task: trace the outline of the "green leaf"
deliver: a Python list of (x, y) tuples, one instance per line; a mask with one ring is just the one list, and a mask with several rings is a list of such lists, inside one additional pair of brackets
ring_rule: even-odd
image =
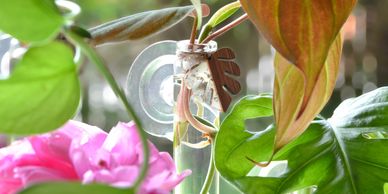
[(73, 25), (73, 26), (70, 27), (70, 30), (76, 34), (84, 38), (91, 39), (92, 37), (92, 35), (85, 29), (81, 27)]
[(384, 186), (384, 194), (388, 194), (388, 183), (385, 183)]
[(183, 7), (179, 7), (169, 8), (144, 12), (132, 15), (115, 20), (101, 25), (93, 28), (89, 30), (93, 38), (92, 43), (96, 45), (107, 43), (141, 39), (167, 29), (173, 26), (181, 21), (190, 14), (194, 10), (193, 6), (187, 6)]
[(349, 165), (346, 154), (342, 149), (341, 141), (338, 141), (332, 129), (326, 121), (315, 121), (310, 126), (301, 136), (284, 147), (274, 156), (273, 161), (280, 161), (287, 160), (287, 168), (284, 170), (270, 176), (261, 175), (252, 173), (248, 176), (241, 177), (233, 181), (244, 193), (251, 194), (274, 194), (287, 193), (314, 186), (316, 191), (315, 193), (345, 194), (357, 193), (353, 185), (353, 179), (350, 174)]
[(339, 105), (335, 110), (333, 116), (329, 119), (330, 123), (334, 124), (338, 127), (343, 128), (352, 128), (356, 123), (359, 128), (359, 130), (363, 130), (364, 133), (371, 132), (388, 132), (387, 127), (383, 125), (388, 123), (388, 87), (383, 87), (359, 96), (359, 97), (346, 100)]
[[(249, 166), (252, 162), (242, 157), (230, 157), (226, 164), (222, 164), (220, 159), (226, 158), (230, 154), (227, 150), (216, 152), (216, 164), (220, 172), (224, 176), (242, 191), (248, 194), (274, 194), (287, 193), (300, 190), (311, 190), (315, 193), (345, 194), (367, 193), (380, 194), (384, 193), (384, 185), (388, 180), (388, 139), (377, 136), (379, 138), (371, 138), (363, 135), (367, 133), (388, 132), (388, 87), (384, 87), (354, 99), (343, 102), (335, 111), (334, 115), (328, 120), (315, 120), (303, 134), (277, 152), (272, 161), (287, 161), (287, 167), (282, 169), (268, 169), (255, 167), (248, 173), (240, 173), (230, 176), (232, 173), (241, 171), (237, 165), (229, 165), (239, 163), (241, 167)], [(235, 138), (239, 132), (245, 130), (244, 126), (234, 125), (231, 119), (236, 123), (240, 123), (245, 117), (239, 119), (235, 118), (226, 118), (224, 123), (229, 122), (229, 128), (236, 131), (228, 130), (231, 135), (217, 138), (216, 146), (222, 142), (229, 142), (228, 147), (239, 147), (248, 146), (246, 142), (242, 142)], [(252, 144), (245, 150), (240, 150), (239, 155), (243, 156), (255, 149), (257, 158), (265, 158), (269, 151), (261, 152), (261, 150), (267, 150), (273, 147), (272, 142), (263, 136), (256, 138), (256, 144)], [(220, 133), (225, 133), (225, 127), (221, 127)], [(239, 114), (234, 109), (231, 114)], [(230, 146), (230, 142), (234, 142), (234, 146)], [(276, 130), (272, 128), (267, 133)], [(270, 173), (264, 174), (264, 169)], [(250, 106), (258, 106), (257, 103)], [(253, 108), (244, 107), (248, 110)]]
[(207, 23), (210, 26), (214, 28), (216, 26), (227, 19), (235, 13), (241, 6), (241, 5), (239, 1), (236, 1), (232, 3), (226, 5), (220, 9), (211, 17)]
[(363, 193), (383, 193), (383, 187), (384, 183), (388, 182), (388, 158), (386, 157), (388, 154), (388, 139), (379, 137), (377, 138), (370, 138), (364, 134), (379, 133), (388, 133), (388, 87), (383, 87), (363, 95), (357, 98), (350, 99), (343, 102), (334, 112), (333, 116), (329, 120), (330, 124), (337, 129), (339, 135), (343, 137), (345, 145), (345, 149), (349, 156), (349, 160), (352, 167), (354, 177), (356, 182), (356, 186), (358, 189), (362, 189)]
[(21, 194), (53, 194), (51, 193), (60, 194), (70, 194), (74, 193), (79, 194), (134, 194), (134, 191), (131, 189), (122, 189), (111, 187), (106, 185), (98, 184), (93, 184), (83, 185), (77, 182), (47, 182), (45, 183), (44, 183), (33, 185), (27, 188), (20, 192), (18, 193)]
[(0, 30), (11, 35), (24, 42), (40, 42), (55, 37), (64, 23), (64, 19), (61, 15), (53, 0), (8, 0), (1, 2), (0, 11)]
[(202, 117), (195, 115), (192, 116), (199, 121), (201, 123), (209, 127), (216, 129), (216, 127), (210, 122), (205, 119), (202, 118)]
[(209, 20), (205, 25), (202, 30), (200, 35), (199, 42), (202, 42), (210, 33), (215, 27), (233, 15), (241, 6), (240, 2), (238, 1), (231, 3), (226, 5), (218, 10), (217, 11)]
[(10, 78), (5, 80), (0, 80), (0, 133), (17, 134), (28, 134), (41, 133), (56, 129), (62, 125), (69, 119), (73, 117), (78, 106), (80, 98), (80, 87), (76, 69), (76, 66), (73, 61), (73, 50), (66, 45), (60, 42), (53, 42), (43, 46), (30, 48), (16, 66)]
[[(250, 162), (247, 158), (257, 161), (267, 161), (272, 154), (274, 138), (274, 130), (270, 129), (262, 132), (254, 133), (245, 130), (245, 120), (255, 118), (272, 116), (273, 113), (272, 108), (272, 98), (268, 95), (261, 95), (259, 96), (247, 96), (240, 100), (232, 109), (230, 114), (225, 118), (220, 127), (220, 130), (217, 135), (215, 145), (215, 159), (217, 167), (224, 177), (232, 179), (244, 176), (254, 167), (254, 163)], [(258, 155), (258, 151), (263, 154)], [(264, 140), (259, 142), (256, 140)]]

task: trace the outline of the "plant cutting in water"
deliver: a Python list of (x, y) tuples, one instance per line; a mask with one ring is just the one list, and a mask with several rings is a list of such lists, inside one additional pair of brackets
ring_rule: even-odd
[[(208, 107), (216, 112), (220, 111), (225, 112), (228, 108), (232, 100), (230, 94), (237, 94), (241, 89), (240, 83), (230, 76), (240, 76), (240, 70), (237, 64), (233, 60), (235, 57), (233, 51), (225, 48), (216, 50), (216, 43), (210, 41), (245, 20), (240, 18), (218, 31), (212, 32), (213, 28), (235, 13), (240, 6), (239, 2), (234, 2), (223, 7), (211, 17), (209, 21), (202, 29), (198, 39), (196, 37), (198, 29), (201, 25), (202, 17), (200, 10), (195, 13), (191, 36), (189, 40), (185, 42), (178, 42), (177, 59), (177, 68), (182, 69), (176, 76), (177, 80), (180, 84), (180, 89), (177, 95), (177, 100), (175, 110), (176, 117), (174, 123), (174, 151), (178, 169), (185, 168), (194, 168), (194, 177), (199, 176), (203, 176), (199, 181), (204, 181), (202, 189), (195, 189), (195, 181), (189, 178), (176, 189), (176, 193), (208, 193), (213, 181), (214, 171), (213, 151), (210, 149), (210, 155), (208, 165), (208, 173), (205, 177), (195, 169), (194, 165), (188, 165), (184, 158), (189, 157), (190, 153), (185, 146), (196, 149), (203, 149), (214, 142), (218, 129), (219, 115), (215, 113), (214, 121), (206, 117), (204, 113), (204, 106)], [(191, 130), (197, 130), (204, 139), (199, 142), (190, 142), (190, 139), (195, 139)], [(191, 98), (196, 105), (196, 114), (192, 114), (190, 106)], [(206, 157), (199, 154), (198, 157)], [(199, 151), (193, 151), (193, 154)]]
[[(168, 8), (133, 14), (87, 30), (76, 25), (76, 17), (81, 11), (77, 4), (62, 0), (15, 0), (2, 2), (0, 9), (0, 30), (15, 40), (7, 56), (0, 65), (0, 133), (29, 136), (0, 150), (0, 191), (7, 193), (19, 192), (24, 194), (61, 193), (168, 193), (186, 177), (186, 181), (193, 180), (200, 185), (194, 193), (213, 194), (211, 189), (213, 178), (217, 172), (242, 192), (251, 194), (260, 193), (384, 193), (384, 186), (388, 181), (388, 161), (384, 155), (388, 154), (387, 130), (388, 112), (388, 89), (383, 87), (354, 99), (345, 100), (328, 119), (317, 117), (331, 96), (338, 75), (342, 48), (341, 29), (356, 4), (356, 0), (241, 0), (228, 3), (213, 14), (205, 24), (203, 17), (209, 15), (210, 9), (198, 0), (192, 0), (192, 6)], [(188, 16), (194, 18), (189, 40), (165, 44), (176, 56), (178, 71), (173, 76), (174, 84), (180, 86), (174, 104), (174, 125), (167, 130), (174, 131), (173, 139), (176, 167), (168, 154), (158, 152), (153, 145), (147, 142), (145, 132), (158, 129), (145, 128), (144, 117), (129, 103), (132, 90), (125, 94), (94, 47), (105, 44), (144, 38), (174, 26)], [(232, 96), (241, 90), (240, 84), (233, 76), (240, 76), (240, 69), (235, 62), (236, 57), (231, 49), (225, 48), (218, 49), (214, 40), (247, 19), (252, 22), (260, 33), (276, 50), (274, 63), (275, 77), (273, 88), (274, 93), (244, 97), (235, 103), (221, 123), (218, 112), (226, 112), (231, 104)], [(129, 124), (121, 123), (108, 134), (88, 125), (69, 120), (75, 116), (80, 100), (80, 80), (78, 74), (83, 62), (81, 55), (90, 60), (104, 77), (134, 122)], [(211, 145), (208, 171), (204, 177), (188, 176), (188, 171), (176, 172), (187, 169), (181, 162), (185, 146), (199, 150), (204, 150)], [(264, 130), (257, 132), (250, 132), (245, 125), (246, 119), (273, 117), (275, 122)], [(187, 141), (187, 136), (193, 130), (201, 137), (199, 142)], [(184, 181), (176, 188), (175, 193), (189, 194)], [(242, 11), (246, 12), (234, 20), (220, 27), (233, 16)], [(75, 180), (78, 182), (45, 182), (49, 180)], [(151, 53), (163, 43), (150, 47)], [(212, 117), (208, 117), (207, 109), (212, 113)], [(197, 169), (192, 169), (194, 176)], [(37, 134), (55, 131), (41, 135)]]
[[(178, 54), (180, 58), (188, 58), (182, 63), (193, 63), (188, 67), (184, 67), (184, 75), (182, 76), (180, 94), (178, 94), (177, 113), (180, 121), (187, 122), (191, 124), (194, 128), (203, 133), (203, 136), (207, 138), (209, 143), (215, 139), (216, 129), (211, 125), (203, 123), (195, 118), (191, 112), (189, 105), (192, 94), (199, 103), (206, 103), (222, 112), (226, 112), (231, 102), (231, 98), (229, 93), (233, 94), (237, 94), (241, 89), (239, 82), (225, 74), (240, 76), (240, 70), (237, 64), (232, 61), (235, 57), (233, 51), (229, 49), (222, 49), (208, 53), (204, 50), (207, 43), (218, 36), (237, 25), (244, 20), (240, 18), (228, 25), (215, 32), (211, 32), (218, 24), (227, 19), (241, 6), (238, 1), (225, 6), (215, 13), (206, 25), (202, 29), (199, 37), (196, 41), (197, 27), (201, 25), (198, 22), (202, 15), (197, 11), (195, 16), (189, 44), (187, 50)], [(204, 95), (209, 92), (208, 96)], [(246, 19), (246, 16), (241, 17)], [(182, 129), (177, 130), (182, 132)], [(225, 90), (229, 92), (228, 94)]]

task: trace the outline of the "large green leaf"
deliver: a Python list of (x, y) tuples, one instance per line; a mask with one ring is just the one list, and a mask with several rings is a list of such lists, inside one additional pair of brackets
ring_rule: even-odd
[(58, 128), (74, 115), (79, 103), (80, 97), (80, 87), (76, 69), (76, 66), (73, 61), (73, 50), (64, 44), (59, 42), (53, 42), (43, 46), (30, 48), (16, 66), (9, 79), (4, 80), (0, 80), (0, 133), (17, 134), (29, 134), (46, 132)]
[[(230, 157), (229, 151), (217, 149), (222, 146), (222, 142), (229, 142), (229, 148), (238, 147), (246, 147), (245, 150), (240, 150), (239, 156), (250, 154), (256, 149), (256, 158), (267, 158), (268, 150), (273, 146), (271, 141), (263, 135), (255, 139), (256, 143), (249, 144), (234, 139), (239, 131), (244, 131), (246, 126), (234, 125), (230, 119), (235, 119), (240, 117), (227, 117), (223, 123), (228, 123), (229, 127), (221, 127), (220, 133), (226, 133), (221, 130), (228, 130), (229, 136), (217, 136), (216, 148), (216, 164), (220, 172), (224, 176), (242, 191), (249, 194), (254, 193), (267, 194), (286, 193), (308, 188), (315, 193), (346, 194), (358, 193), (363, 194), (384, 194), (384, 185), (388, 180), (388, 140), (384, 134), (388, 134), (388, 88), (381, 88), (372, 92), (344, 102), (336, 110), (332, 118), (328, 120), (315, 120), (303, 134), (277, 152), (274, 157), (273, 161), (287, 161), (287, 166), (283, 170), (274, 168), (273, 170), (252, 168), (251, 172), (247, 173), (246, 166), (254, 166), (253, 162), (243, 157)], [(254, 106), (258, 109), (267, 110), (269, 107), (261, 108), (262, 103), (257, 103), (245, 108), (250, 110)], [(239, 115), (242, 120), (247, 119), (243, 113), (232, 110), (231, 115)], [(241, 171), (237, 165), (229, 165), (239, 163), (245, 170)], [(265, 133), (270, 133), (276, 129), (269, 128)], [(234, 120), (235, 123), (241, 123), (241, 120)], [(267, 174), (259, 173), (265, 170)], [(222, 160), (227, 157), (230, 161)], [(265, 160), (255, 160), (260, 162)]]
[(64, 19), (55, 4), (53, 0), (5, 0), (1, 1), (0, 10), (0, 30), (10, 34), (11, 35), (22, 41), (29, 42), (39, 42), (54, 37), (59, 31), (64, 22)]
[(153, 34), (167, 29), (178, 23), (194, 11), (194, 6), (186, 6), (184, 7), (179, 7), (169, 8), (144, 12), (132, 15), (115, 20), (90, 29), (90, 32), (92, 36), (92, 43), (95, 45), (106, 43), (116, 42), (130, 40), (135, 40), (139, 39), (144, 38)]
[(52, 193), (59, 194), (134, 194), (134, 191), (131, 189), (121, 189), (112, 187), (105, 185), (99, 184), (95, 184), (83, 185), (79, 183), (75, 182), (49, 182), (47, 183), (43, 183), (34, 185), (23, 190), (23, 191), (19, 192), (19, 194), (54, 194)]
[(353, 185), (354, 181), (350, 174), (349, 164), (346, 153), (342, 151), (341, 143), (336, 137), (332, 129), (326, 121), (315, 121), (310, 126), (303, 134), (294, 141), (282, 148), (274, 157), (274, 161), (280, 161), (287, 160), (287, 168), (283, 171), (279, 172), (275, 174), (270, 172), (272, 175), (268, 176), (264, 175), (258, 176), (258, 173), (255, 174), (251, 173), (250, 176), (244, 176), (232, 181), (245, 193), (250, 194), (278, 194), (291, 192), (310, 187), (315, 187), (315, 193), (345, 194), (358, 193)]
[(348, 156), (352, 172), (355, 182), (355, 187), (362, 193), (383, 193), (383, 184), (388, 181), (388, 150), (388, 139), (386, 135), (388, 132), (388, 87), (383, 87), (358, 97), (344, 101), (334, 112), (333, 116), (329, 119), (329, 123), (336, 128), (337, 135), (343, 138), (344, 149)]
[(258, 96), (247, 96), (240, 100), (233, 108), (231, 112), (224, 120), (217, 135), (215, 145), (215, 155), (216, 165), (219, 171), (227, 178), (232, 179), (244, 176), (253, 168), (254, 164), (247, 159), (248, 158), (258, 161), (264, 161), (269, 159), (272, 154), (274, 139), (274, 130), (268, 130), (261, 132), (254, 133), (246, 130), (245, 127), (245, 119), (251, 119), (272, 116), (273, 113), (272, 108), (272, 97), (268, 95), (262, 95)]

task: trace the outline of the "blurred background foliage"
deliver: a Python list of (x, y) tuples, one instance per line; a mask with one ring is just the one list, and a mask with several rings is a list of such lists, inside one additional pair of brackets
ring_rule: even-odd
[[(388, 85), (388, 11), (388, 0), (359, 0), (358, 5), (343, 29), (345, 41), (341, 66), (341, 70), (334, 93), (330, 101), (322, 113), (323, 117), (329, 117), (336, 106), (343, 100), (360, 95), (381, 86)], [(243, 86), (243, 91), (235, 99), (248, 94), (257, 94), (263, 92), (271, 92), (274, 73), (272, 66), (274, 51), (262, 37), (257, 33), (255, 28), (250, 22), (246, 21), (217, 40), (219, 47), (228, 47), (233, 48), (237, 56), (237, 61), (243, 71), (240, 80)], [(127, 114), (109, 87), (92, 65), (84, 65), (81, 71), (81, 76), (83, 87), (83, 103), (77, 118), (92, 125), (96, 125), (104, 129), (109, 129), (116, 124), (118, 120), (127, 121)], [(77, 21), (80, 26), (88, 28), (125, 16), (149, 10), (177, 6), (190, 5), (190, 0), (142, 0), (138, 1), (128, 0), (95, 0), (91, 1), (79, 0), (74, 0), (83, 10)], [(134, 59), (144, 48), (153, 43), (164, 40), (180, 40), (189, 38), (193, 19), (187, 18), (180, 24), (164, 32), (143, 40), (100, 46), (98, 50), (107, 62), (107, 64), (120, 83), (124, 87), (127, 74)], [(149, 138), (162, 150), (171, 152), (171, 141), (154, 137)], [(212, 13), (232, 0), (224, 1), (207, 0), (202, 2), (209, 5)], [(263, 128), (261, 124), (271, 122), (267, 121), (247, 121), (248, 129)], [(222, 184), (220, 193), (227, 194), (237, 193), (229, 186)], [(241, 15), (242, 11), (235, 15)]]

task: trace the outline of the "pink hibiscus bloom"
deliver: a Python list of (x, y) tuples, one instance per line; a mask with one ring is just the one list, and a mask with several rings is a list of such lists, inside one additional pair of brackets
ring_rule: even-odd
[[(133, 123), (120, 123), (111, 130), (109, 134), (98, 128), (82, 123), (74, 121), (70, 121), (65, 126), (54, 132), (47, 134), (34, 136), (17, 141), (7, 147), (0, 149), (0, 194), (13, 194), (25, 187), (38, 182), (61, 180), (78, 180), (86, 184), (94, 182), (99, 182), (108, 184), (118, 187), (130, 187), (134, 182), (139, 173), (142, 162), (142, 149), (140, 140)], [(165, 152), (159, 152), (152, 143), (149, 143), (150, 151), (149, 172), (139, 191), (142, 194), (161, 194), (168, 193), (187, 176), (191, 173), (188, 169), (180, 174), (176, 172), (175, 166), (173, 161), (169, 154)]]

